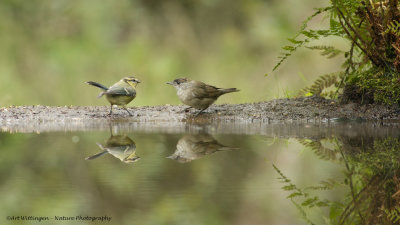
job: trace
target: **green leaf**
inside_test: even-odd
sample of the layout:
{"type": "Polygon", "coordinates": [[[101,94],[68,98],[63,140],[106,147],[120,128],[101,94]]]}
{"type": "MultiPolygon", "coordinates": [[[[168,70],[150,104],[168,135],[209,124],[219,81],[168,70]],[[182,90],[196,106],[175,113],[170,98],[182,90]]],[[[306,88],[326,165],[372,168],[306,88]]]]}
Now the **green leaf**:
{"type": "Polygon", "coordinates": [[[294,51],[295,49],[295,47],[291,46],[285,46],[281,48],[288,51],[294,51]]]}
{"type": "Polygon", "coordinates": [[[292,190],[296,189],[296,186],[292,184],[284,186],[283,185],[282,189],[288,191],[288,190],[292,190]]]}
{"type": "Polygon", "coordinates": [[[298,192],[295,192],[286,197],[290,199],[298,196],[302,196],[302,193],[298,192]]]}
{"type": "Polygon", "coordinates": [[[300,204],[303,206],[313,207],[315,202],[318,201],[318,197],[313,197],[315,198],[311,198],[307,199],[300,204]]]}
{"type": "Polygon", "coordinates": [[[303,42],[304,41],[300,41],[292,38],[288,38],[287,40],[294,44],[299,44],[303,42]]]}

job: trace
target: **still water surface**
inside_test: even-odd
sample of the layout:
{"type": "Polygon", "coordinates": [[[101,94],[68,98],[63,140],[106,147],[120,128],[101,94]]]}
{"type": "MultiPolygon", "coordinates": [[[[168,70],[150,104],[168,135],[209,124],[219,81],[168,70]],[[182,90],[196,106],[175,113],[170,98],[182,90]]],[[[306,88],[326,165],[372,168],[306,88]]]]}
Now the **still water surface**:
{"type": "Polygon", "coordinates": [[[106,129],[92,129],[84,131],[60,131],[37,133],[0,133],[0,224],[245,224],[360,224],[364,222],[395,221],[392,217],[400,198],[396,193],[400,190],[399,173],[399,129],[394,125],[361,124],[311,125],[276,125],[258,124],[262,129],[211,129],[209,125],[185,125],[183,129],[158,129],[154,126],[150,129],[129,129],[115,122],[106,129]],[[110,221],[88,221],[107,217],[110,221]],[[23,220],[21,216],[34,216],[28,220],[23,220]],[[40,223],[37,217],[45,217],[40,223]]]}

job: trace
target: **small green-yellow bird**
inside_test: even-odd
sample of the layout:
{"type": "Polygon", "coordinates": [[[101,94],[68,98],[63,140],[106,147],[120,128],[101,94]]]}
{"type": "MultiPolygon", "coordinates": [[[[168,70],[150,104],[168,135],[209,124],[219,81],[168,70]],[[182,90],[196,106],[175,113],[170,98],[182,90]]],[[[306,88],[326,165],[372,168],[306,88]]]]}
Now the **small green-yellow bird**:
{"type": "Polygon", "coordinates": [[[129,77],[125,77],[110,87],[109,88],[103,85],[96,82],[91,81],[85,82],[88,84],[99,88],[103,90],[98,96],[98,98],[102,97],[105,94],[106,98],[111,105],[110,111],[109,115],[111,115],[113,106],[114,105],[120,106],[128,112],[128,114],[132,116],[132,115],[126,107],[126,105],[132,101],[136,96],[136,91],[135,89],[138,83],[142,83],[136,78],[131,76],[129,77]]]}
{"type": "Polygon", "coordinates": [[[121,160],[122,162],[127,163],[132,163],[137,161],[141,158],[140,157],[136,155],[136,146],[134,141],[127,136],[125,135],[111,135],[104,146],[100,143],[96,143],[100,148],[103,151],[89,157],[85,158],[87,160],[91,160],[99,157],[107,153],[108,153],[121,160]]]}

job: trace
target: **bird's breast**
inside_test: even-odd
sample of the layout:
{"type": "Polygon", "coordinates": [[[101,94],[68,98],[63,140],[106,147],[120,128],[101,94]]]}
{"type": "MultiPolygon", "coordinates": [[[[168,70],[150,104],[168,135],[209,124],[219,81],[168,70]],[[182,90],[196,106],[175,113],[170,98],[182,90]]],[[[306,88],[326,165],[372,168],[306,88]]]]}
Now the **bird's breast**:
{"type": "Polygon", "coordinates": [[[122,95],[106,95],[107,100],[112,104],[115,105],[125,105],[132,101],[135,97],[136,96],[122,95]]]}

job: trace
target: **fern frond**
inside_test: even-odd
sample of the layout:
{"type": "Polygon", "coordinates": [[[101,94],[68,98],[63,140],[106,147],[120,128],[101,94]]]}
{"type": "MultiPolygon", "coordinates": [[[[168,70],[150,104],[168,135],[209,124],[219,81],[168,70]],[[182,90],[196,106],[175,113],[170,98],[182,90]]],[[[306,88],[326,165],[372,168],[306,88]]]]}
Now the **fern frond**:
{"type": "Polygon", "coordinates": [[[337,159],[336,153],[334,150],[327,148],[322,145],[320,141],[314,141],[307,139],[299,139],[298,141],[304,146],[310,148],[319,158],[324,160],[328,160],[332,161],[337,159]]]}
{"type": "Polygon", "coordinates": [[[326,35],[329,30],[323,31],[324,35],[317,33],[320,31],[312,31],[314,30],[306,31],[306,29],[308,24],[313,18],[322,13],[328,11],[332,9],[331,7],[327,7],[323,8],[318,8],[314,9],[317,10],[303,22],[301,28],[293,38],[289,38],[288,41],[292,43],[294,45],[290,45],[283,47],[284,52],[281,54],[280,59],[277,64],[273,67],[272,71],[274,71],[294,52],[305,44],[314,39],[318,39],[321,35],[322,36],[326,35]],[[299,35],[305,35],[303,36],[307,37],[302,40],[298,40],[299,35]]]}
{"type": "Polygon", "coordinates": [[[342,78],[344,77],[344,72],[336,72],[334,73],[328,74],[320,76],[312,85],[301,90],[298,95],[302,96],[303,95],[316,95],[328,97],[329,93],[324,95],[322,93],[325,89],[330,87],[333,85],[336,87],[338,87],[342,78]]]}
{"type": "MultiPolygon", "coordinates": [[[[279,178],[285,185],[282,189],[292,193],[286,197],[292,201],[292,202],[297,208],[301,214],[304,220],[310,224],[314,224],[308,217],[305,209],[307,208],[309,209],[315,207],[322,207],[331,206],[332,202],[325,200],[320,200],[320,198],[305,191],[307,189],[313,189],[311,188],[300,189],[273,164],[273,167],[278,174],[280,175],[279,178]],[[296,202],[301,200],[301,203],[296,202]]],[[[328,185],[323,183],[324,188],[319,187],[315,187],[314,191],[315,190],[322,190],[329,189],[330,185],[328,181],[328,185]]]]}
{"type": "Polygon", "coordinates": [[[317,45],[315,46],[306,46],[306,48],[313,50],[320,50],[322,56],[326,56],[328,59],[333,58],[339,55],[344,53],[343,51],[336,48],[332,46],[317,45]]]}
{"type": "Polygon", "coordinates": [[[292,199],[292,203],[296,206],[297,209],[300,213],[304,221],[305,220],[308,224],[313,225],[315,224],[309,219],[305,210],[301,205],[297,203],[293,200],[292,199]]]}
{"type": "Polygon", "coordinates": [[[333,189],[340,184],[340,183],[332,179],[327,179],[326,181],[322,181],[321,180],[320,185],[315,186],[311,186],[304,188],[304,192],[306,190],[331,190],[333,189]]]}
{"type": "Polygon", "coordinates": [[[390,210],[388,209],[383,209],[383,210],[385,213],[388,219],[392,222],[393,222],[393,224],[400,222],[400,206],[397,206],[390,210]]]}
{"type": "Polygon", "coordinates": [[[314,8],[315,12],[304,21],[303,21],[302,25],[299,30],[298,32],[293,39],[296,39],[302,32],[306,30],[308,24],[313,18],[322,13],[328,11],[332,9],[332,7],[325,7],[321,8],[314,8]]]}
{"type": "Polygon", "coordinates": [[[383,32],[388,33],[392,33],[396,35],[399,35],[400,33],[400,22],[396,21],[389,21],[391,22],[387,25],[387,29],[383,32]]]}

